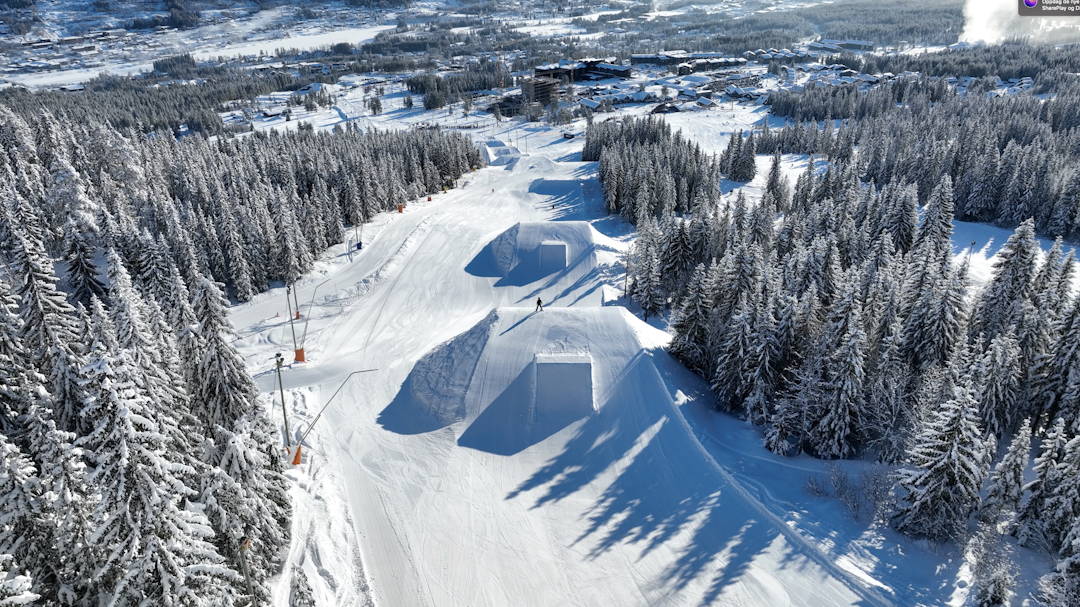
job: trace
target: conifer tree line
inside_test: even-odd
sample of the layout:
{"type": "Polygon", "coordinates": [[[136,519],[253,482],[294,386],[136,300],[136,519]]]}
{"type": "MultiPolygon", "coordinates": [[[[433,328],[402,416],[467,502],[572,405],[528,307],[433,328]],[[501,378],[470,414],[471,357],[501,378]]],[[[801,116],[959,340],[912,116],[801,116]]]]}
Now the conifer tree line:
{"type": "Polygon", "coordinates": [[[811,87],[800,93],[782,91],[770,96],[773,114],[794,118],[796,122],[778,130],[765,129],[758,138],[758,149],[770,152],[777,149],[785,153],[816,153],[832,160],[853,160],[861,179],[879,186],[907,183],[917,186],[920,205],[924,204],[944,174],[953,182],[956,219],[992,223],[1012,229],[1031,216],[1039,233],[1076,241],[1080,233],[1080,78],[1060,82],[1049,73],[1039,83],[1053,82],[1052,96],[1044,100],[1026,94],[995,98],[974,91],[962,96],[942,79],[899,80],[863,93],[852,87],[811,87]],[[832,119],[849,119],[834,129],[832,119]]]}
{"type": "Polygon", "coordinates": [[[9,221],[0,222],[0,235],[14,222],[40,240],[48,253],[68,261],[66,275],[76,300],[89,310],[89,297],[102,291],[91,257],[98,246],[115,248],[132,274],[145,277],[167,291],[168,266],[175,266],[187,284],[193,286],[200,275],[225,284],[230,297],[244,302],[274,281],[293,282],[310,267],[318,252],[345,239],[344,225],[367,221],[375,214],[441,188],[444,183],[481,164],[478,151],[463,135],[431,131],[362,133],[352,127],[331,134],[263,135],[213,142],[195,137],[186,138],[125,136],[104,125],[69,126],[44,111],[32,127],[13,114],[0,108],[0,188],[11,212],[9,221]]]}
{"type": "Polygon", "coordinates": [[[247,605],[253,602],[242,574],[239,547],[248,539],[247,563],[261,604],[270,599],[266,581],[280,569],[280,551],[288,542],[291,511],[277,432],[233,343],[227,296],[243,301],[275,281],[296,280],[326,246],[343,240],[344,226],[438,188],[480,162],[477,151],[465,138],[436,131],[364,134],[352,128],[332,134],[261,135],[217,142],[120,133],[105,124],[69,124],[44,111],[31,125],[0,106],[0,440],[0,597],[43,605],[247,605]]]}
{"type": "MultiPolygon", "coordinates": [[[[921,209],[917,184],[900,181],[879,187],[866,183],[855,159],[833,161],[818,175],[810,163],[791,188],[781,176],[779,152],[774,157],[760,203],[751,206],[743,194],[717,205],[699,204],[683,215],[670,197],[638,216],[638,235],[630,262],[631,294],[648,316],[670,308],[671,353],[711,383],[722,409],[739,414],[761,430],[766,448],[780,454],[808,453],[826,459],[862,457],[904,467],[898,473],[893,524],[908,534],[940,540],[963,538],[977,514],[998,532],[1015,533],[1023,544],[1051,554],[1060,564],[1044,581],[1048,605],[1076,605],[1080,568],[1080,433],[1080,299],[1070,294],[1076,263],[1059,238],[1041,263],[1033,218],[1025,218],[999,252],[992,278],[980,291],[970,288],[966,257],[956,264],[951,240],[956,194],[950,174],[942,172],[921,209]],[[1032,438],[1037,439],[1035,482],[1022,482],[1032,438]],[[1011,446],[1000,458],[997,441],[1011,446]]],[[[1009,567],[994,568],[985,587],[1009,577],[1009,567]]],[[[639,136],[633,124],[627,124],[627,141],[639,136]]],[[[616,135],[607,145],[626,145],[616,135]]]]}
{"type": "Polygon", "coordinates": [[[291,510],[274,426],[267,418],[254,383],[232,341],[235,337],[227,318],[227,302],[218,283],[200,275],[189,292],[175,265],[168,265],[160,285],[132,274],[114,248],[107,249],[108,290],[90,294],[87,308],[62,291],[41,237],[17,223],[7,222],[5,237],[11,246],[0,284],[0,556],[14,576],[1,583],[0,596],[20,597],[42,605],[245,605],[251,602],[241,571],[239,548],[243,537],[252,540],[248,560],[256,594],[262,601],[270,597],[265,583],[277,570],[280,550],[288,543],[291,510]],[[10,595],[4,595],[7,585],[18,581],[10,595]]]}
{"type": "Polygon", "coordinates": [[[605,205],[609,213],[618,213],[628,221],[635,224],[644,216],[687,212],[696,205],[715,206],[721,198],[719,186],[721,167],[716,160],[682,137],[681,133],[672,133],[669,125],[660,118],[647,117],[639,119],[628,118],[621,122],[609,121],[592,125],[587,132],[582,154],[582,161],[599,161],[599,178],[604,190],[605,205]]]}
{"type": "MultiPolygon", "coordinates": [[[[462,72],[445,76],[439,74],[425,73],[409,77],[406,81],[407,90],[413,94],[423,94],[425,109],[438,109],[458,101],[462,95],[477,91],[497,89],[500,85],[500,69],[497,63],[486,59],[476,65],[470,65],[462,72]]],[[[513,77],[506,73],[504,86],[511,86],[513,77]]]]}
{"type": "Polygon", "coordinates": [[[258,96],[277,91],[294,91],[313,81],[331,80],[321,74],[298,78],[281,72],[270,75],[255,75],[241,69],[218,67],[203,67],[193,70],[175,67],[160,59],[154,66],[160,65],[169,76],[153,79],[119,76],[100,76],[86,83],[84,93],[74,94],[58,91],[34,91],[13,87],[0,91],[0,105],[5,105],[29,123],[36,120],[44,108],[62,120],[80,124],[106,122],[119,130],[136,129],[144,133],[159,130],[177,131],[180,125],[186,125],[190,131],[209,135],[223,133],[226,128],[217,112],[226,110],[228,103],[237,100],[253,100],[258,96]],[[178,84],[153,86],[168,78],[200,78],[198,86],[178,84]]]}

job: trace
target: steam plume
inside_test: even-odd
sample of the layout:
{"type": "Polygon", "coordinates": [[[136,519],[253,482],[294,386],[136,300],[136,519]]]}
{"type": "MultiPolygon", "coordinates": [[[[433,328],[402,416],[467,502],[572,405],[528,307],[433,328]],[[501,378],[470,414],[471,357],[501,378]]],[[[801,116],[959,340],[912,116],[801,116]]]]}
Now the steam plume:
{"type": "Polygon", "coordinates": [[[1033,42],[1049,44],[1073,43],[1080,42],[1080,18],[1076,17],[1051,19],[1047,18],[1019,17],[1016,0],[967,0],[964,9],[965,25],[959,41],[996,43],[1008,38],[1026,38],[1033,42]]]}

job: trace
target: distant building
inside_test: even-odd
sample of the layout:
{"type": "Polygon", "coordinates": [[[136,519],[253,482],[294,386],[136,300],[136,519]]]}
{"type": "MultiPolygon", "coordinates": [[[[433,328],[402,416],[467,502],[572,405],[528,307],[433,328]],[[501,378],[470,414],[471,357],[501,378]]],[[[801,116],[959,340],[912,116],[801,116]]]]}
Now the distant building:
{"type": "Polygon", "coordinates": [[[535,102],[547,107],[553,100],[557,98],[560,81],[552,78],[543,77],[522,78],[521,85],[522,93],[528,102],[535,102]]]}
{"type": "Polygon", "coordinates": [[[653,54],[632,54],[630,60],[632,65],[648,64],[653,65],[677,65],[683,63],[693,63],[699,60],[704,60],[710,68],[715,69],[726,67],[736,67],[745,65],[747,61],[743,58],[724,57],[717,53],[687,53],[683,51],[667,51],[653,54]]]}
{"type": "Polygon", "coordinates": [[[576,61],[562,61],[558,64],[546,64],[534,68],[534,76],[543,77],[575,82],[612,77],[629,78],[632,70],[628,67],[615,65],[616,57],[602,58],[587,58],[576,61]]]}
{"type": "Polygon", "coordinates": [[[593,69],[595,73],[625,79],[630,77],[632,71],[629,66],[624,66],[616,65],[612,63],[605,62],[603,63],[598,63],[593,69]]]}
{"type": "Polygon", "coordinates": [[[849,40],[822,40],[820,44],[839,48],[839,49],[859,51],[871,51],[875,48],[875,43],[871,41],[849,40]]]}

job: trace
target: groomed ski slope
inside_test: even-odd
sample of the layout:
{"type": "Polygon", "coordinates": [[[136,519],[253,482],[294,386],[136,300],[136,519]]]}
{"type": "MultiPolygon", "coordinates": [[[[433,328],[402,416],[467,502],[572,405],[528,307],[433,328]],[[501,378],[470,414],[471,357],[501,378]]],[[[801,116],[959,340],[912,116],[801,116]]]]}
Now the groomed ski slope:
{"type": "MultiPolygon", "coordinates": [[[[593,163],[558,162],[529,156],[467,175],[460,187],[396,213],[383,214],[365,227],[363,251],[351,261],[331,255],[299,289],[308,363],[287,365],[283,378],[294,441],[353,370],[379,369],[350,378],[304,442],[303,464],[289,473],[296,479],[293,541],[287,560],[305,569],[320,605],[451,606],[642,605],[889,605],[962,603],[966,594],[956,562],[918,557],[910,563],[893,536],[847,521],[834,502],[809,499],[801,489],[808,472],[821,472],[820,461],[772,457],[742,422],[708,412],[709,388],[664,351],[668,336],[613,303],[621,291],[625,225],[604,215],[593,163]],[[539,243],[566,242],[566,267],[552,269],[537,262],[539,243]],[[562,383],[559,370],[542,364],[589,364],[568,370],[562,383]],[[537,296],[545,302],[544,312],[533,312],[537,296]],[[808,501],[825,512],[806,512],[808,501]]],[[[280,421],[272,354],[293,350],[282,288],[233,310],[241,348],[280,421]]],[[[274,605],[288,605],[289,566],[274,590],[274,605]]]]}

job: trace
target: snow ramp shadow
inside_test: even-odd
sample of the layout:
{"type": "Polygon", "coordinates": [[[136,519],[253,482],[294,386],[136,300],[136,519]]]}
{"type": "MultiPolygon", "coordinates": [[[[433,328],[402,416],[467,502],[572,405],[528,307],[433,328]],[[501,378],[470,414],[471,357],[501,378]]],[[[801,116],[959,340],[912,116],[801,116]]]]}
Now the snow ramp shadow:
{"type": "Polygon", "coordinates": [[[587,299],[591,305],[601,305],[598,293],[597,268],[595,231],[587,221],[563,221],[559,222],[521,222],[501,233],[485,246],[464,269],[472,275],[497,279],[493,286],[500,288],[509,288],[511,301],[528,303],[533,297],[540,296],[547,302],[568,305],[587,299]]]}
{"type": "Polygon", "coordinates": [[[524,308],[496,308],[475,327],[443,344],[419,360],[393,401],[380,413],[379,422],[386,429],[402,434],[424,433],[454,425],[460,429],[457,445],[499,455],[514,455],[597,413],[611,384],[635,356],[641,356],[644,348],[628,325],[628,313],[618,308],[555,308],[536,313],[524,308]]]}
{"type": "Polygon", "coordinates": [[[377,422],[386,429],[399,434],[420,434],[440,429],[463,419],[465,412],[464,400],[478,362],[498,316],[494,310],[472,328],[440,345],[420,359],[415,365],[393,401],[380,413],[377,422]]]}

